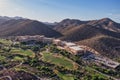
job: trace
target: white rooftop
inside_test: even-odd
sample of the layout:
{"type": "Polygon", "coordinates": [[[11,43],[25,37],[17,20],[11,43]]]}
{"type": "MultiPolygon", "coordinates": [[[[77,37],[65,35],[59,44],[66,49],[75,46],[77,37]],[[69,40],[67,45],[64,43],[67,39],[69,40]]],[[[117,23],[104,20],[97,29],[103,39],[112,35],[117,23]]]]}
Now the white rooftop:
{"type": "Polygon", "coordinates": [[[59,39],[54,39],[54,41],[62,41],[59,39]]]}
{"type": "Polygon", "coordinates": [[[75,46],[77,44],[69,42],[65,42],[66,45],[69,46],[75,46]]]}
{"type": "Polygon", "coordinates": [[[78,51],[80,50],[82,50],[84,49],[79,46],[72,46],[68,48],[70,48],[78,51]]]}

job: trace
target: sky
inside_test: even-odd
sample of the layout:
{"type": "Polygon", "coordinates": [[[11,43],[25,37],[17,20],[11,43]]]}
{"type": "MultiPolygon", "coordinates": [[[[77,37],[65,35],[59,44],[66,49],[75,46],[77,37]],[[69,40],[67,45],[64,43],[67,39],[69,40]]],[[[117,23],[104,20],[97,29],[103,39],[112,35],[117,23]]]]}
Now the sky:
{"type": "Polygon", "coordinates": [[[72,19],[89,20],[94,20],[108,17],[115,21],[120,23],[120,0],[0,0],[0,16],[11,16],[9,17],[19,16],[21,17],[28,18],[41,21],[44,22],[58,22],[64,19],[68,18],[72,19]]]}

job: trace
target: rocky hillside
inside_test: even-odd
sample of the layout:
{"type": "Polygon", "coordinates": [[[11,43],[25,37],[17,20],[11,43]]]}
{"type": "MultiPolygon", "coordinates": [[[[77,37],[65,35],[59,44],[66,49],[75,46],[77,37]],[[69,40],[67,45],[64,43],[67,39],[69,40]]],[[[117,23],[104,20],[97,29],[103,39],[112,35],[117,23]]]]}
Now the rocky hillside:
{"type": "Polygon", "coordinates": [[[120,43],[119,45],[120,41],[120,24],[115,22],[108,18],[104,18],[99,20],[83,21],[71,19],[66,19],[57,24],[54,28],[56,30],[60,32],[65,36],[63,36],[59,38],[63,40],[75,42],[81,45],[85,45],[94,49],[99,52],[99,53],[103,55],[111,58],[118,59],[120,58],[120,43]]]}
{"type": "Polygon", "coordinates": [[[110,36],[118,38],[120,38],[120,33],[113,32],[108,30],[104,29],[89,25],[82,25],[78,26],[69,30],[67,30],[64,34],[64,36],[59,39],[65,40],[74,41],[78,41],[91,38],[94,37],[103,35],[110,36]]]}
{"type": "Polygon", "coordinates": [[[120,24],[115,22],[112,20],[108,18],[102,18],[104,19],[97,20],[83,21],[78,20],[74,19],[67,19],[63,20],[57,24],[56,25],[54,28],[56,30],[63,33],[67,31],[76,27],[84,24],[85,25],[89,25],[104,29],[116,32],[120,32],[120,24]]]}
{"type": "Polygon", "coordinates": [[[49,27],[49,26],[44,24],[44,23],[38,21],[26,19],[11,19],[7,20],[5,19],[1,19],[0,22],[0,37],[12,36],[23,35],[44,35],[48,37],[59,37],[62,35],[60,33],[50,28],[49,27]]]}

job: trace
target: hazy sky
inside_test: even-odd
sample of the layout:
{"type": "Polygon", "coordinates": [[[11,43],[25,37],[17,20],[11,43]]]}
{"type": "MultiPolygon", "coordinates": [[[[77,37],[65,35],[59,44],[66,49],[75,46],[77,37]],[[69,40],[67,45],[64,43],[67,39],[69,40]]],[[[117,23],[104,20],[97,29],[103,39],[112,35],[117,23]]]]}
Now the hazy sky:
{"type": "Polygon", "coordinates": [[[98,19],[106,17],[108,17],[120,23],[120,0],[0,0],[0,15],[3,16],[20,16],[29,18],[34,19],[40,20],[41,21],[48,22],[61,21],[62,19],[69,18],[84,20],[98,19]]]}

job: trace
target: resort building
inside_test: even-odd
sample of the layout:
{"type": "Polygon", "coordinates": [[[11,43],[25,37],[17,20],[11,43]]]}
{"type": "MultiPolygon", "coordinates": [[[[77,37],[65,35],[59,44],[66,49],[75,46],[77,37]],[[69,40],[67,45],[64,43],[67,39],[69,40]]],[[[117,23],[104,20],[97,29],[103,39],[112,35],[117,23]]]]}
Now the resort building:
{"type": "Polygon", "coordinates": [[[120,63],[117,62],[103,56],[94,54],[90,54],[90,55],[85,56],[83,59],[91,61],[97,63],[103,64],[108,67],[114,68],[115,69],[118,65],[119,67],[120,63]]]}
{"type": "Polygon", "coordinates": [[[80,48],[80,46],[70,46],[72,47],[68,47],[67,50],[71,52],[75,55],[79,55],[81,53],[85,52],[83,48],[80,48]]]}

